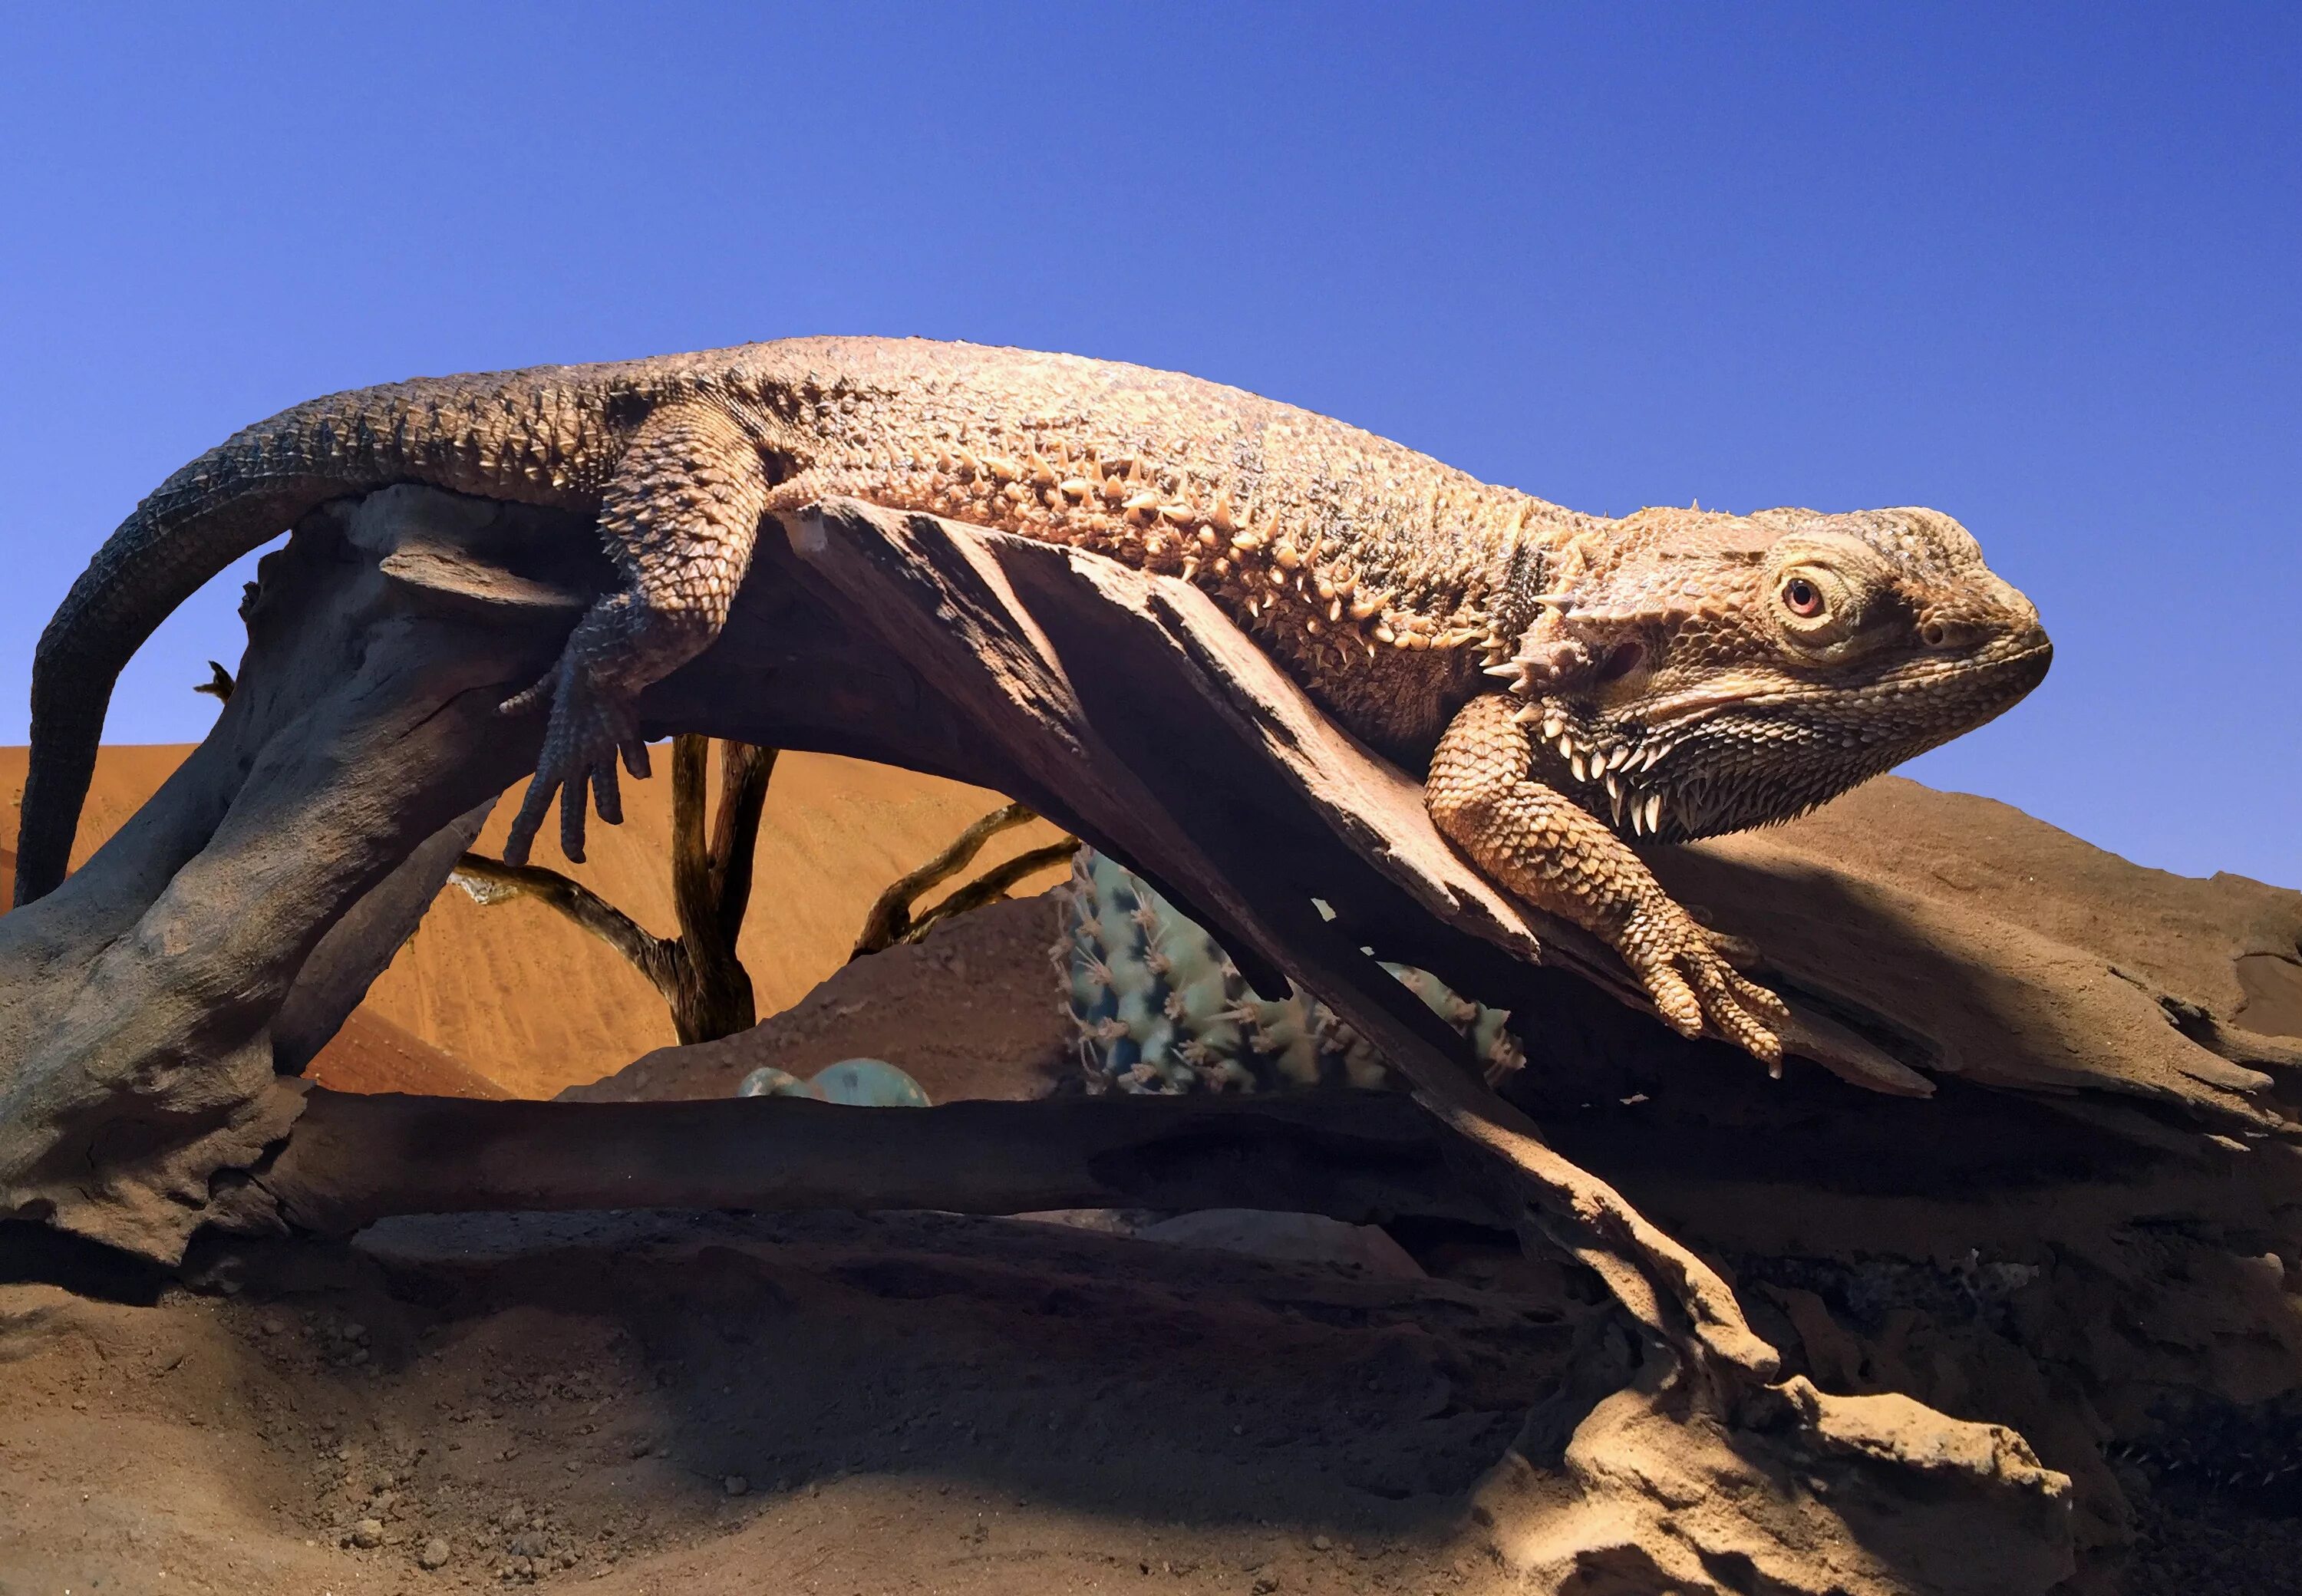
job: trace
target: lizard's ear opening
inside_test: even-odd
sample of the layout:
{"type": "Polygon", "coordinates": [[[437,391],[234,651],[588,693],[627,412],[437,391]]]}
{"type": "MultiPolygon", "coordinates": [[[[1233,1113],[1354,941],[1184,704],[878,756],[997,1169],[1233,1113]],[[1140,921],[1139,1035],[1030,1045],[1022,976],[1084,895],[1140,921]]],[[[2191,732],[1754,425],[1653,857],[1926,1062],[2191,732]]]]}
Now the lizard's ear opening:
{"type": "Polygon", "coordinates": [[[1643,661],[1646,652],[1644,645],[1636,642],[1624,642],[1612,648],[1599,664],[1594,674],[1594,680],[1600,684],[1614,683],[1627,676],[1643,661]]]}

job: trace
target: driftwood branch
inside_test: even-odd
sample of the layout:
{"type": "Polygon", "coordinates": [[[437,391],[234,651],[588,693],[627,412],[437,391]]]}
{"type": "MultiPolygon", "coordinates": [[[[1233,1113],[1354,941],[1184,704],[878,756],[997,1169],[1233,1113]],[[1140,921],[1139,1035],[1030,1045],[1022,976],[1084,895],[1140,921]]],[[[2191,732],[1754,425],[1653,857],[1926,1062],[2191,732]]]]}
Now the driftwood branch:
{"type": "Polygon", "coordinates": [[[1494,1225],[1501,1222],[1453,1180],[1430,1121],[1403,1098],[1376,1093],[1283,1100],[1076,1097],[1034,1103],[962,1102],[926,1109],[861,1109],[778,1096],[638,1105],[556,1104],[345,1095],[314,1089],[290,1142],[228,1200],[235,1227],[344,1234],[391,1214],[609,1208],[922,1209],[992,1214],[1086,1207],[1256,1207],[1321,1213],[1356,1223],[1408,1215],[1494,1225]]]}
{"type": "Polygon", "coordinates": [[[725,746],[718,815],[706,826],[710,738],[685,733],[674,739],[672,869],[674,908],[681,928],[674,958],[671,1004],[676,1029],[682,1042],[704,1042],[749,1029],[757,1021],[751,978],[737,955],[736,944],[751,887],[757,828],[775,759],[775,750],[730,743],[725,746]]]}

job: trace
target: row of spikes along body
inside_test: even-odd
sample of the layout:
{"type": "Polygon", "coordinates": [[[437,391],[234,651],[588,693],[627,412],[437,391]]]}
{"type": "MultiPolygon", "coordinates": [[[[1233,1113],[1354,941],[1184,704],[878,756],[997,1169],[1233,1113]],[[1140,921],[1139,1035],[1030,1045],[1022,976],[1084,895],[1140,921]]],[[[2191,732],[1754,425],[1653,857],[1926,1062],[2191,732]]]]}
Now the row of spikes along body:
{"type": "MultiPolygon", "coordinates": [[[[1205,509],[1178,497],[1176,485],[1147,470],[1141,453],[1101,457],[1095,449],[1056,444],[1053,462],[1036,452],[1025,459],[946,446],[936,454],[897,462],[928,473],[937,509],[962,519],[988,518],[1029,534],[1138,560],[1144,568],[1196,582],[1205,574],[1234,595],[1252,617],[1279,620],[1281,609],[1315,650],[1330,639],[1338,663],[1349,663],[1354,644],[1371,661],[1380,644],[1406,651],[1451,650],[1478,643],[1492,660],[1508,653],[1510,644],[1491,633],[1483,614],[1459,603],[1449,618],[1395,607],[1390,589],[1370,587],[1323,535],[1314,535],[1307,548],[1284,529],[1275,507],[1258,517],[1240,514],[1225,490],[1205,509]]],[[[1530,505],[1521,504],[1501,533],[1507,548],[1518,537],[1530,505]]]]}

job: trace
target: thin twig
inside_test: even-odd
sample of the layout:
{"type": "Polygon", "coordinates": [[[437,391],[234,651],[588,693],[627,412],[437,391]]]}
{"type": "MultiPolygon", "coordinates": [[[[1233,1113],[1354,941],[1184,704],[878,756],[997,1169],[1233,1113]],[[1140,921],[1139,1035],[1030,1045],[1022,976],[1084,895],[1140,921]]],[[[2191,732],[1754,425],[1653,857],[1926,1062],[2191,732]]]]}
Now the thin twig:
{"type": "Polygon", "coordinates": [[[678,984],[676,943],[654,936],[587,886],[548,867],[510,864],[500,859],[468,852],[460,856],[449,878],[483,905],[529,896],[554,909],[620,953],[643,972],[668,1000],[674,998],[678,984]]]}
{"type": "Polygon", "coordinates": [[[1066,836],[1061,841],[1015,856],[948,895],[933,907],[920,914],[899,940],[911,945],[921,941],[937,924],[948,918],[1004,899],[1012,886],[1042,869],[1066,864],[1080,846],[1077,838],[1066,836]]]}
{"type": "Polygon", "coordinates": [[[903,941],[914,926],[911,906],[926,889],[944,882],[965,869],[991,836],[1038,819],[1025,804],[1012,802],[974,822],[937,856],[895,881],[882,893],[870,910],[851,953],[850,962],[903,941]]]}
{"type": "Polygon", "coordinates": [[[751,895],[764,802],[777,758],[777,749],[725,740],[721,744],[722,778],[719,807],[715,819],[711,852],[718,894],[720,939],[726,947],[735,948],[751,895]]]}

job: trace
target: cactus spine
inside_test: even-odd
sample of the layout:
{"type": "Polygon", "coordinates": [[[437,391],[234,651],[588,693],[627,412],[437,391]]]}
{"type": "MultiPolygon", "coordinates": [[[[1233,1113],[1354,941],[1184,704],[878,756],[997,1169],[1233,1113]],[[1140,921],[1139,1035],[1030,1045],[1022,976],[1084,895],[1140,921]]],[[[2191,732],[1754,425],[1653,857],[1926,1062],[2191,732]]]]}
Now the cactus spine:
{"type": "MultiPolygon", "coordinates": [[[[1089,1088],[1141,1093],[1256,1092],[1314,1087],[1381,1088],[1400,1085],[1371,1045],[1315,998],[1298,992],[1276,1000],[1255,992],[1214,938],[1136,875],[1089,847],[1075,853],[1071,884],[1060,894],[1062,937],[1052,952],[1062,974],[1089,1088]]],[[[1465,1000],[1428,971],[1387,962],[1383,966],[1472,1042],[1491,1081],[1521,1066],[1524,1055],[1508,1027],[1509,1012],[1465,1000]]]]}

